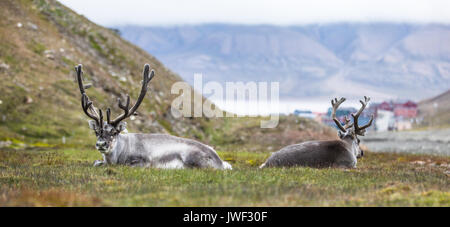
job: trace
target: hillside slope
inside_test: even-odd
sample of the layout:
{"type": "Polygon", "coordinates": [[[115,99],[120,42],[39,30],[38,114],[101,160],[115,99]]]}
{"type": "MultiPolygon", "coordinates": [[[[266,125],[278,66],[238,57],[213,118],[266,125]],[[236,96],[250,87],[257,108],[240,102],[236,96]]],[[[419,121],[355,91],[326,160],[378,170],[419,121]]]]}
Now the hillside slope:
{"type": "Polygon", "coordinates": [[[424,118],[422,125],[427,126],[435,127],[450,126],[450,90],[449,90],[435,97],[419,102],[419,116],[424,118]]]}
{"type": "MultiPolygon", "coordinates": [[[[173,119],[170,109],[171,101],[177,96],[170,94],[171,84],[182,79],[169,70],[151,55],[124,40],[114,31],[94,24],[56,1],[50,0],[2,0],[0,7],[0,141],[13,141],[13,145],[21,147],[24,142],[29,145],[42,146],[64,142],[68,144],[81,144],[92,147],[95,136],[88,127],[87,118],[82,111],[80,104],[80,94],[75,81],[74,66],[80,63],[84,66],[84,75],[87,82],[94,85],[86,91],[96,106],[104,110],[111,106],[113,116],[121,114],[116,101],[121,95],[130,94],[132,103],[136,100],[139,91],[143,65],[148,62],[154,70],[156,75],[149,85],[149,91],[138,111],[139,115],[134,120],[128,119],[128,129],[132,132],[160,132],[198,139],[213,145],[235,144],[237,146],[252,145],[247,141],[252,135],[242,120],[236,119],[181,118],[173,119]]],[[[312,121],[303,119],[304,125],[290,126],[283,122],[295,123],[295,121],[283,121],[277,129],[264,131],[270,133],[254,137],[253,141],[271,141],[266,138],[272,136],[273,131],[286,132],[299,131],[301,136],[288,139],[277,146],[314,138],[331,138],[335,133],[330,129],[312,121]]]]}
{"type": "Polygon", "coordinates": [[[122,113],[117,107],[117,96],[129,94],[133,103],[137,98],[144,64],[149,63],[156,73],[155,79],[151,81],[149,91],[135,120],[128,120],[130,131],[161,132],[183,135],[196,135],[203,138],[204,132],[198,128],[204,123],[204,119],[172,119],[170,112],[170,102],[176,96],[170,95],[170,88],[173,83],[182,80],[166,68],[156,59],[142,50],[122,39],[114,31],[98,26],[55,1],[16,1],[9,0],[0,2],[0,72],[1,81],[0,88],[1,110],[0,139],[19,138],[44,141],[60,140],[64,136],[68,143],[76,143],[77,139],[88,137],[94,139],[87,126],[87,118],[82,112],[80,105],[80,95],[75,82],[74,66],[83,63],[86,81],[94,86],[86,91],[96,106],[105,110],[108,106],[112,108],[113,117],[122,113]]]}

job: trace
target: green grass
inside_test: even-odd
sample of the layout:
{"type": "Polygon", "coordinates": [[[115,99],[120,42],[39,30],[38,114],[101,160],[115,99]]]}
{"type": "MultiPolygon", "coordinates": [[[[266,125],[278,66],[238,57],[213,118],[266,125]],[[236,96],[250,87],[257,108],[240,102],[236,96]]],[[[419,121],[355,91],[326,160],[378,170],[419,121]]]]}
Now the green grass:
{"type": "Polygon", "coordinates": [[[41,55],[46,49],[45,45],[41,43],[37,42],[33,40],[32,41],[32,42],[28,44],[29,48],[35,53],[39,55],[41,55]]]}
{"type": "Polygon", "coordinates": [[[120,166],[92,167],[93,160],[100,159],[100,154],[96,150],[67,148],[34,148],[26,150],[4,149],[0,151],[0,206],[7,206],[450,206],[450,181],[445,172],[450,159],[446,157],[370,153],[358,163],[358,168],[353,170],[337,169],[317,169],[307,168],[265,169],[261,170],[257,168],[270,154],[250,152],[219,152],[220,156],[232,164],[234,169],[230,171],[203,169],[168,170],[120,166]],[[424,160],[426,164],[422,165],[414,164],[418,160],[424,160]]]}
{"type": "Polygon", "coordinates": [[[56,2],[34,1],[10,1],[0,7],[1,14],[11,21],[22,21],[24,16],[39,27],[39,32],[21,29],[6,21],[0,32],[0,60],[11,67],[5,71],[0,90],[1,103],[0,138],[1,146],[8,144],[8,148],[0,148],[0,206],[223,206],[337,206],[341,205],[398,206],[449,206],[449,183],[447,173],[450,160],[446,157],[409,156],[386,154],[370,154],[360,162],[357,170],[296,168],[288,169],[267,169],[261,170],[257,168],[271,153],[283,146],[307,140],[329,139],[336,137],[335,131],[312,121],[291,116],[281,116],[279,126],[274,129],[261,129],[259,125],[261,118],[215,119],[193,118],[171,119],[169,110],[170,104],[174,97],[169,94],[170,86],[180,78],[167,70],[161,63],[138,48],[124,41],[108,29],[102,28],[88,21],[56,2]],[[85,79],[95,85],[87,92],[97,107],[104,109],[108,106],[113,107],[113,114],[119,114],[115,99],[120,94],[130,93],[133,102],[139,93],[142,64],[149,63],[159,75],[151,84],[151,95],[160,93],[161,102],[149,97],[144,100],[139,110],[143,121],[128,121],[130,132],[164,132],[200,140],[218,148],[221,157],[233,165],[234,171],[221,171],[192,169],[182,170],[162,170],[114,166],[94,168],[91,163],[101,157],[97,151],[90,149],[95,142],[95,137],[88,127],[80,106],[80,96],[73,75],[73,67],[80,62],[85,66],[85,79]],[[109,70],[129,75],[131,79],[124,83],[111,77],[109,70]],[[58,53],[52,61],[44,55],[45,50],[58,50],[60,47],[68,51],[58,53]],[[411,164],[416,160],[425,160],[425,165],[411,164]],[[67,144],[61,145],[63,137],[67,144]]]}

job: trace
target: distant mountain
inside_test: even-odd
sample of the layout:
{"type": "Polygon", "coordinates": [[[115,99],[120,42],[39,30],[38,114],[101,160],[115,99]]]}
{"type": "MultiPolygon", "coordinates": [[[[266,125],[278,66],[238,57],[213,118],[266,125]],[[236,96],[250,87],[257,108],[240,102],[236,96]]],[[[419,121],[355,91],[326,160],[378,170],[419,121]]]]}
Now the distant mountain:
{"type": "Polygon", "coordinates": [[[231,81],[280,81],[281,98],[319,98],[328,99],[333,96],[360,97],[362,94],[372,96],[374,100],[404,98],[418,100],[433,96],[448,89],[450,85],[450,34],[450,25],[422,25],[381,23],[369,24],[336,24],[281,27],[264,25],[256,26],[215,24],[166,27],[150,27],[128,26],[118,27],[123,37],[153,54],[185,80],[192,82],[194,73],[202,73],[205,80],[212,80],[220,82],[231,81]]]}

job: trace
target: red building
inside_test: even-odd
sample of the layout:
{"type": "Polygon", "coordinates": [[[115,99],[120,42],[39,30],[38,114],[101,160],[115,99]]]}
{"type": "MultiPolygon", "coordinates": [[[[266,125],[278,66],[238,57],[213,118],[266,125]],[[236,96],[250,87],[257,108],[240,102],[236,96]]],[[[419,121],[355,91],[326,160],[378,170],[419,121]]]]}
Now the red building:
{"type": "Polygon", "coordinates": [[[374,113],[375,111],[380,109],[381,110],[390,111],[394,112],[394,116],[396,117],[413,118],[417,117],[418,110],[417,108],[417,104],[411,101],[401,102],[385,101],[381,103],[373,105],[374,113]]]}
{"type": "Polygon", "coordinates": [[[395,104],[394,109],[394,115],[397,117],[412,118],[416,118],[417,116],[418,111],[417,108],[417,104],[411,101],[408,101],[408,102],[401,104],[395,104]]]}
{"type": "Polygon", "coordinates": [[[393,109],[393,104],[394,103],[385,101],[383,102],[376,107],[378,109],[390,111],[394,110],[393,109]]]}

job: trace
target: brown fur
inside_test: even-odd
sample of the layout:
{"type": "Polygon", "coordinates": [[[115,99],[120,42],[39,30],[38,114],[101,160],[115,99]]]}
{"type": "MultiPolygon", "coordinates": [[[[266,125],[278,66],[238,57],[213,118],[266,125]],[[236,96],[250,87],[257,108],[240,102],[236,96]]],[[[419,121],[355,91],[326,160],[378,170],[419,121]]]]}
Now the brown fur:
{"type": "Polygon", "coordinates": [[[262,167],[281,167],[304,166],[316,167],[347,166],[353,166],[353,159],[351,156],[351,144],[343,140],[331,140],[329,141],[311,141],[288,146],[276,152],[269,157],[262,167]]]}

